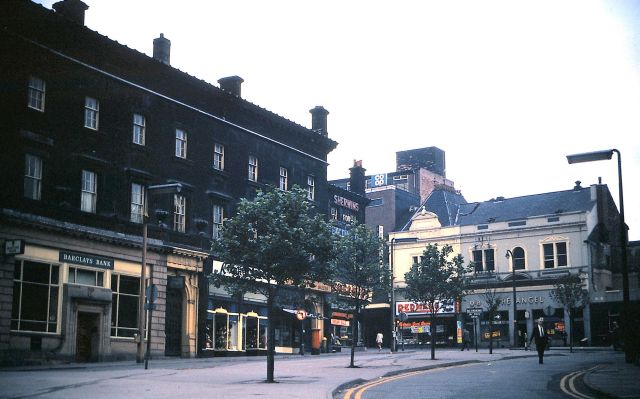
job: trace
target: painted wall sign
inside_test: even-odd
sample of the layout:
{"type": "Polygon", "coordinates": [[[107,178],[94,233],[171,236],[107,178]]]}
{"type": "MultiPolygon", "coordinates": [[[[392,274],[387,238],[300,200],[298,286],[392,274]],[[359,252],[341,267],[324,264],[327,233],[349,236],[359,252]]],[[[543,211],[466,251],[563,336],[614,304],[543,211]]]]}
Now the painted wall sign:
{"type": "Polygon", "coordinates": [[[335,204],[352,210],[358,211],[359,209],[359,204],[356,202],[340,196],[336,195],[335,194],[333,198],[335,204]]]}
{"type": "Polygon", "coordinates": [[[105,269],[114,269],[114,259],[84,253],[65,251],[59,251],[59,261],[62,262],[94,267],[105,269]]]}

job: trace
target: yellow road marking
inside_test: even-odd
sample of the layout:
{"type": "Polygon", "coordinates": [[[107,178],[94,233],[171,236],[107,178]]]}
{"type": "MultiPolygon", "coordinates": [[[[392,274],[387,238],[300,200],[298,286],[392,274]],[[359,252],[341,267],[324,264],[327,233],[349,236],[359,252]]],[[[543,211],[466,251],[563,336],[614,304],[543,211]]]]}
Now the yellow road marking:
{"type": "Polygon", "coordinates": [[[448,366],[439,368],[435,368],[426,370],[421,370],[409,372],[388,377],[383,377],[375,381],[372,381],[359,386],[348,389],[343,395],[343,399],[351,399],[351,395],[355,392],[353,399],[362,399],[362,396],[366,390],[382,384],[394,381],[400,379],[406,378],[417,375],[437,371],[449,369],[469,366],[471,364],[464,364],[462,365],[448,366]]]}
{"type": "Polygon", "coordinates": [[[598,365],[587,370],[583,370],[574,372],[564,376],[560,382],[560,387],[563,392],[568,395],[574,398],[579,399],[596,399],[593,397],[585,394],[578,391],[575,386],[575,381],[589,371],[593,370],[600,366],[598,365]]]}

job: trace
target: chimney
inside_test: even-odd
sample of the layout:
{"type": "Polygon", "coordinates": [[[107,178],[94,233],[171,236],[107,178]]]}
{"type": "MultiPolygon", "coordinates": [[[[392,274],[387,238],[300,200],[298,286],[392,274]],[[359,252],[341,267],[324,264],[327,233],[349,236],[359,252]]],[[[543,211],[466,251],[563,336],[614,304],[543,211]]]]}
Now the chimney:
{"type": "Polygon", "coordinates": [[[312,115],[312,130],[317,132],[325,136],[328,136],[327,127],[327,115],[330,113],[323,106],[317,106],[309,111],[312,115]]]}
{"type": "Polygon", "coordinates": [[[166,65],[170,65],[170,50],[171,44],[170,40],[166,39],[163,33],[160,33],[160,37],[153,40],[153,58],[158,61],[166,65]]]}
{"type": "Polygon", "coordinates": [[[578,191],[582,190],[581,181],[577,180],[579,181],[575,181],[575,185],[573,189],[573,190],[578,191]]]}
{"type": "Polygon", "coordinates": [[[354,160],[354,166],[350,170],[350,177],[349,181],[350,185],[350,191],[365,196],[365,179],[366,181],[365,171],[367,170],[362,167],[362,160],[357,160],[359,161],[354,160]]]}
{"type": "Polygon", "coordinates": [[[53,4],[52,6],[55,11],[62,16],[72,21],[84,26],[85,11],[89,8],[85,3],[79,0],[64,0],[53,4]]]}
{"type": "Polygon", "coordinates": [[[230,77],[225,77],[218,80],[221,89],[237,97],[241,97],[241,84],[245,81],[241,77],[237,76],[228,76],[230,77]]]}

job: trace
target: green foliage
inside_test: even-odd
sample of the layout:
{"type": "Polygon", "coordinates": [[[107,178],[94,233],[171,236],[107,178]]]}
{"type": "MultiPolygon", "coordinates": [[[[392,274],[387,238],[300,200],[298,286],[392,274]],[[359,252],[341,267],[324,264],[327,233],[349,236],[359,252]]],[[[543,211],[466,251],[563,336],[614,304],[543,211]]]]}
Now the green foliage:
{"type": "Polygon", "coordinates": [[[236,215],[225,223],[221,231],[221,237],[213,245],[214,256],[224,264],[224,273],[212,277],[213,283],[225,285],[228,290],[260,292],[266,294],[280,286],[298,287],[303,288],[314,281],[326,281],[331,273],[327,265],[333,255],[332,233],[323,216],[316,214],[311,203],[306,198],[306,192],[296,186],[289,192],[273,188],[258,192],[254,200],[242,199],[238,206],[236,215]]]}
{"type": "Polygon", "coordinates": [[[337,238],[335,245],[335,257],[332,263],[333,267],[333,280],[334,286],[349,287],[349,292],[342,296],[347,303],[345,305],[352,307],[360,306],[369,301],[373,292],[384,292],[388,291],[390,283],[388,266],[381,259],[380,250],[386,243],[365,225],[355,224],[349,228],[347,235],[337,238]]]}
{"type": "Polygon", "coordinates": [[[427,305],[432,309],[440,302],[454,300],[463,296],[466,292],[470,278],[468,274],[471,270],[471,266],[464,266],[461,254],[451,257],[454,249],[448,244],[439,249],[437,244],[428,244],[423,253],[420,263],[413,264],[409,272],[405,273],[405,279],[407,286],[405,296],[410,300],[427,305]]]}
{"type": "Polygon", "coordinates": [[[572,309],[585,307],[589,300],[589,294],[585,289],[579,276],[575,275],[572,275],[562,280],[554,285],[554,289],[550,291],[551,297],[557,302],[563,305],[570,313],[572,309]]]}

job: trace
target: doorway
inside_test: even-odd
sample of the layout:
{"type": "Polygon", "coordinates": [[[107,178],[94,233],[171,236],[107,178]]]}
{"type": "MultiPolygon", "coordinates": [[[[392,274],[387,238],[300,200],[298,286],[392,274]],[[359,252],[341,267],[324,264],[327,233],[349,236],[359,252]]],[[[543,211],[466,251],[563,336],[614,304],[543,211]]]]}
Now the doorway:
{"type": "Polygon", "coordinates": [[[168,287],[167,292],[166,307],[165,330],[166,341],[165,342],[165,356],[181,356],[182,331],[182,319],[183,314],[182,309],[183,303],[182,290],[168,287]]]}
{"type": "Polygon", "coordinates": [[[94,362],[98,360],[99,344],[100,340],[99,327],[99,314],[86,312],[78,312],[77,317],[76,344],[76,353],[75,358],[76,362],[94,362]]]}

